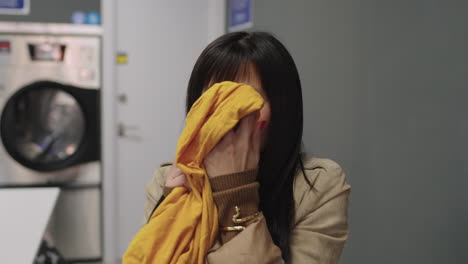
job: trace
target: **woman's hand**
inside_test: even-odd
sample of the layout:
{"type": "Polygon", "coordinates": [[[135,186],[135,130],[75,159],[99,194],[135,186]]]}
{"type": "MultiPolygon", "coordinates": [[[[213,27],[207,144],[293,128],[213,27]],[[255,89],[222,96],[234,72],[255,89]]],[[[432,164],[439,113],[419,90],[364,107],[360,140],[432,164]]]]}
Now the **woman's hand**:
{"type": "Polygon", "coordinates": [[[190,186],[186,178],[186,177],[180,169],[174,163],[169,169],[166,174],[166,176],[165,187],[170,188],[180,187],[184,186],[189,190],[190,190],[190,186]]]}
{"type": "Polygon", "coordinates": [[[204,159],[204,167],[209,177],[214,177],[222,175],[235,173],[257,168],[258,166],[260,155],[260,130],[265,126],[264,122],[257,125],[256,122],[256,116],[258,113],[254,112],[240,120],[238,126],[225,135],[204,159]]]}
{"type": "MultiPolygon", "coordinates": [[[[257,126],[255,123],[257,113],[252,113],[241,120],[236,129],[229,131],[204,159],[204,165],[207,172],[210,177],[240,172],[251,169],[257,168],[260,155],[260,132],[266,124],[262,122],[257,126]]],[[[190,190],[190,186],[183,173],[174,163],[167,172],[166,178],[165,187],[172,188],[184,186],[190,190]]]]}

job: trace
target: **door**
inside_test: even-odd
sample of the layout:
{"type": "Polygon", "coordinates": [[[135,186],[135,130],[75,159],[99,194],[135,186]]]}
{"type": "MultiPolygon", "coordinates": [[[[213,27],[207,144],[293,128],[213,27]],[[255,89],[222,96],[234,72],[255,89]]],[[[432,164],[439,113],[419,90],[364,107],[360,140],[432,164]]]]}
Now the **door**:
{"type": "Polygon", "coordinates": [[[118,254],[122,255],[127,248],[128,244],[141,226],[145,199],[145,186],[160,163],[172,160],[175,155],[176,142],[184,124],[184,106],[187,83],[195,61],[205,46],[216,36],[224,31],[224,8],[219,1],[140,1],[138,5],[131,1],[119,0],[116,7],[116,27],[117,51],[128,58],[126,63],[118,64],[116,69],[117,97],[117,123],[118,132],[116,166],[117,170],[117,210],[118,254]]]}

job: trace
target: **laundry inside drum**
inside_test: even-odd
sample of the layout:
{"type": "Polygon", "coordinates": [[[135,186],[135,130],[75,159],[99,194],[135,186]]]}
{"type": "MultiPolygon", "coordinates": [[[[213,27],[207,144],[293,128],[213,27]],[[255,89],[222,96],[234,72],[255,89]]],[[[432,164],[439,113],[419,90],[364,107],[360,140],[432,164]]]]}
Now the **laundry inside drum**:
{"type": "Polygon", "coordinates": [[[62,161],[76,153],[85,133],[85,123],[84,114],[77,100],[70,94],[62,90],[54,88],[41,88],[26,91],[16,98],[12,105],[11,111],[13,116],[15,133],[16,137],[14,140],[17,151],[25,159],[35,163],[48,163],[62,161]]]}

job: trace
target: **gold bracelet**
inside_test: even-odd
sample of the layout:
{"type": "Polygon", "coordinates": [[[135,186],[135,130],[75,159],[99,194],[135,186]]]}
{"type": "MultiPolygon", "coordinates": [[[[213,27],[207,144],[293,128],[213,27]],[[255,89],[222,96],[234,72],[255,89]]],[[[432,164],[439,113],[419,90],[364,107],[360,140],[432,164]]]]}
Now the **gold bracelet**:
{"type": "MultiPolygon", "coordinates": [[[[237,206],[235,206],[235,211],[237,212],[233,215],[232,220],[233,222],[238,224],[240,223],[244,223],[258,217],[260,213],[258,212],[252,215],[242,218],[238,218],[240,215],[240,208],[237,206]]],[[[235,226],[225,227],[221,226],[220,225],[219,230],[224,231],[241,231],[245,229],[247,227],[243,226],[235,226]]]]}
{"type": "Polygon", "coordinates": [[[224,227],[220,226],[222,227],[219,227],[219,230],[224,231],[241,231],[245,229],[247,227],[242,226],[238,226],[224,227]]]}
{"type": "Polygon", "coordinates": [[[233,215],[232,220],[235,223],[244,223],[253,219],[257,218],[259,214],[259,212],[256,213],[252,215],[242,218],[238,218],[240,215],[240,208],[237,206],[235,206],[235,211],[237,212],[233,215]]]}

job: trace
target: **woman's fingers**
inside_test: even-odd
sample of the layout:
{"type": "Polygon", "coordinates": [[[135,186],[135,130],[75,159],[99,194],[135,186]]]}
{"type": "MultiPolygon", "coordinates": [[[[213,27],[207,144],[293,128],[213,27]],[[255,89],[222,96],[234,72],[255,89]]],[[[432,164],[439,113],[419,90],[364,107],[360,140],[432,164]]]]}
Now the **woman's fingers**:
{"type": "Polygon", "coordinates": [[[259,112],[255,112],[248,115],[241,120],[240,119],[240,123],[237,134],[239,138],[238,139],[242,141],[247,143],[250,141],[253,130],[254,132],[256,120],[258,113],[259,112]]]}
{"type": "Polygon", "coordinates": [[[255,131],[257,116],[261,113],[257,111],[246,116],[239,121],[235,128],[232,129],[224,135],[222,139],[210,150],[209,154],[205,157],[203,162],[207,173],[210,177],[215,177],[221,175],[243,171],[258,166],[260,140],[258,140],[259,136],[252,137],[252,135],[255,131]],[[259,142],[251,142],[254,140],[259,142]]]}
{"type": "Polygon", "coordinates": [[[185,175],[183,174],[179,174],[181,175],[178,175],[166,182],[166,187],[173,188],[177,187],[181,187],[183,186],[190,190],[191,190],[190,184],[188,182],[185,175]]]}
{"type": "Polygon", "coordinates": [[[167,176],[167,178],[171,179],[176,177],[181,174],[183,174],[181,170],[175,165],[171,165],[171,167],[169,169],[167,176]]]}
{"type": "Polygon", "coordinates": [[[191,189],[186,177],[184,174],[182,174],[178,176],[174,179],[175,181],[176,183],[177,181],[177,186],[184,186],[188,188],[189,189],[191,189]]]}
{"type": "Polygon", "coordinates": [[[184,182],[184,178],[183,175],[177,175],[179,176],[174,176],[166,182],[166,186],[169,187],[173,188],[174,187],[183,186],[184,182]]]}
{"type": "Polygon", "coordinates": [[[251,136],[252,139],[251,140],[252,149],[257,153],[261,152],[260,151],[261,141],[261,132],[263,129],[265,125],[265,121],[259,121],[261,122],[257,122],[254,126],[254,130],[251,136]]]}
{"type": "Polygon", "coordinates": [[[227,132],[223,137],[217,144],[217,146],[215,146],[215,150],[217,151],[220,150],[222,151],[226,149],[233,142],[234,138],[234,132],[235,131],[231,130],[227,132]]]}
{"type": "Polygon", "coordinates": [[[185,175],[179,168],[174,165],[172,165],[172,166],[169,170],[166,180],[165,186],[171,188],[180,187],[184,186],[190,190],[190,185],[187,180],[185,175]]]}

